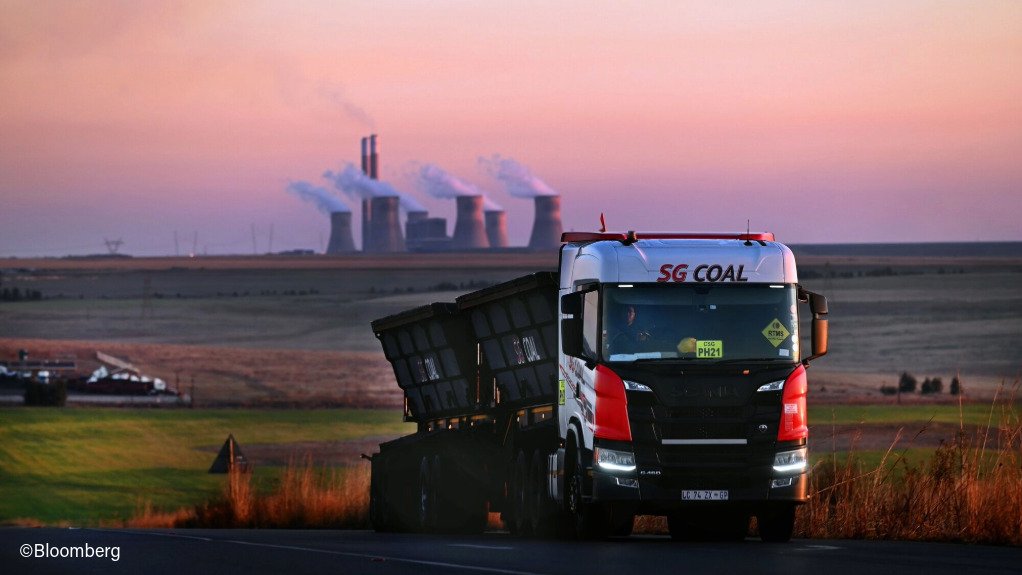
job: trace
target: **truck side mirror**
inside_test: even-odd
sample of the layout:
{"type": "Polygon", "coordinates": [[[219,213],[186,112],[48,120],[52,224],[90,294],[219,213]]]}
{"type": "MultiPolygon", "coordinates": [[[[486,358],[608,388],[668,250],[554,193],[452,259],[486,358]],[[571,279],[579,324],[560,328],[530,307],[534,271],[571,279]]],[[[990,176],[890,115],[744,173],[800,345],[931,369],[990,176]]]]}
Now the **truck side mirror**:
{"type": "Polygon", "coordinates": [[[582,317],[574,317],[561,319],[561,330],[562,350],[565,355],[575,357],[584,358],[582,330],[582,317]]]}
{"type": "Polygon", "coordinates": [[[805,290],[800,290],[800,296],[807,298],[811,311],[813,315],[811,340],[812,344],[812,355],[802,362],[806,364],[810,361],[826,354],[828,350],[828,321],[826,317],[828,313],[828,306],[827,299],[823,295],[805,290]]]}
{"type": "Polygon", "coordinates": [[[578,317],[582,312],[582,305],[584,292],[572,292],[561,297],[561,313],[578,317]]]}
{"type": "Polygon", "coordinates": [[[825,318],[814,318],[812,324],[812,356],[806,361],[825,355],[828,347],[828,320],[825,318]]]}

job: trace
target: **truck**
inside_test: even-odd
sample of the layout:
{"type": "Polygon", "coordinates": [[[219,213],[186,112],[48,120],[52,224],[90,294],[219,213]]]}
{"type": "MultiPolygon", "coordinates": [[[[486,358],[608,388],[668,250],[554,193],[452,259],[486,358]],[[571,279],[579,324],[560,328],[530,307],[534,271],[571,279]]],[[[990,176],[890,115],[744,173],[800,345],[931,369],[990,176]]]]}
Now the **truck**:
{"type": "Polygon", "coordinates": [[[745,539],[754,515],[763,541],[786,542],[792,537],[796,508],[808,499],[807,366],[827,351],[827,300],[799,285],[793,253],[770,233],[658,233],[654,232],[564,232],[556,271],[541,271],[457,297],[375,320],[371,325],[404,395],[404,420],[416,423],[416,432],[382,444],[371,457],[370,520],[377,531],[481,532],[494,512],[513,535],[565,536],[588,539],[630,535],[636,514],[665,516],[672,539],[745,539]],[[802,350],[803,327],[808,327],[809,350],[802,350]]]}

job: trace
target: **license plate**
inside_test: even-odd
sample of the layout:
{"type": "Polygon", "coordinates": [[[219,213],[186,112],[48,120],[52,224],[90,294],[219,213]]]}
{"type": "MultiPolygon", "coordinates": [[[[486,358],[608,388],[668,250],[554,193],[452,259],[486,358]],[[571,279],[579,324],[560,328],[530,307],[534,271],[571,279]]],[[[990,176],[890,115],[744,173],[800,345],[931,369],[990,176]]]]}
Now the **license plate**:
{"type": "Polygon", "coordinates": [[[725,501],[729,499],[729,490],[682,490],[682,500],[689,501],[725,501]]]}

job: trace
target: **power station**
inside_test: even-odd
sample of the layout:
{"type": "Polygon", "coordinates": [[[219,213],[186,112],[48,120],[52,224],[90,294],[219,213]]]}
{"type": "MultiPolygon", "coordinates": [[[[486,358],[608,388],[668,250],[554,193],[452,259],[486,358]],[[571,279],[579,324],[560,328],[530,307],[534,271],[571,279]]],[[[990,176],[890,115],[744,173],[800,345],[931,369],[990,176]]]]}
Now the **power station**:
{"type": "MultiPolygon", "coordinates": [[[[562,230],[560,196],[544,193],[533,196],[535,214],[528,247],[514,248],[509,247],[507,213],[476,190],[462,190],[452,196],[456,203],[456,218],[452,236],[447,236],[447,219],[431,216],[412,200],[405,207],[405,223],[401,224],[402,204],[411,199],[379,180],[380,157],[378,136],[374,134],[361,139],[361,176],[353,169],[361,180],[361,251],[367,253],[473,251],[484,250],[517,250],[540,251],[559,247],[562,230]]],[[[354,243],[351,212],[331,211],[331,231],[326,253],[330,255],[358,252],[354,243]]]]}

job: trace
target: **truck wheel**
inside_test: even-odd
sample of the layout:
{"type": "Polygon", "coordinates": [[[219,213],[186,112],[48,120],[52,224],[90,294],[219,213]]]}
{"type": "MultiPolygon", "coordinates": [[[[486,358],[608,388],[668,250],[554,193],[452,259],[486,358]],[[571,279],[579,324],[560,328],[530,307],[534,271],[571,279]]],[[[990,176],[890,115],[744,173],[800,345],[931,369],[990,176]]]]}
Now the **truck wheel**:
{"type": "Polygon", "coordinates": [[[572,518],[575,537],[582,540],[593,539],[601,539],[606,536],[606,526],[600,509],[594,503],[585,501],[585,462],[583,458],[582,449],[577,446],[573,446],[573,462],[570,472],[566,493],[568,511],[572,518]]]}
{"type": "Polygon", "coordinates": [[[757,519],[761,538],[764,542],[783,543],[790,541],[793,533],[795,517],[795,504],[788,504],[781,506],[773,507],[757,515],[757,519]]]}
{"type": "Polygon", "coordinates": [[[429,532],[435,527],[435,491],[433,487],[433,481],[429,456],[425,456],[421,459],[419,471],[419,501],[417,519],[417,530],[423,532],[429,532]]]}

